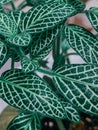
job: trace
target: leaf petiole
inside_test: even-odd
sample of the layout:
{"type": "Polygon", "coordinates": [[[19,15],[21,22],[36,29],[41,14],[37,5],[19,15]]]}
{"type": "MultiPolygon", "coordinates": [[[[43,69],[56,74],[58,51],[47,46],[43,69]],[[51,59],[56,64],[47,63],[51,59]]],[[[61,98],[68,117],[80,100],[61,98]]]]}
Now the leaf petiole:
{"type": "Polygon", "coordinates": [[[58,119],[56,119],[57,127],[58,125],[59,130],[66,130],[66,129],[63,124],[62,120],[58,119]]]}
{"type": "Polygon", "coordinates": [[[14,69],[14,54],[12,55],[11,64],[11,69],[14,69]]]}
{"type": "Polygon", "coordinates": [[[13,1],[10,1],[10,3],[12,7],[13,10],[16,10],[16,8],[13,1]]]}

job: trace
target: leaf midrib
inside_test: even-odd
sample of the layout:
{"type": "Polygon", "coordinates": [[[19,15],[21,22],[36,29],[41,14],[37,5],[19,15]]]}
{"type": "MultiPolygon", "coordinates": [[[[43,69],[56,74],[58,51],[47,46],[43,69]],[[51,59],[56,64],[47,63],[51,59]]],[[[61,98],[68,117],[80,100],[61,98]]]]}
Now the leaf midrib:
{"type": "MultiPolygon", "coordinates": [[[[2,82],[6,84],[10,84],[11,86],[15,85],[14,86],[20,89],[21,88],[27,92],[32,93],[30,94],[37,95],[35,96],[43,99],[41,100],[45,100],[45,102],[48,102],[46,103],[51,105],[48,105],[53,107],[53,105],[49,102],[46,100],[39,95],[33,92],[28,89],[25,88],[21,86],[21,87],[18,85],[14,83],[9,82],[11,81],[6,81],[5,79],[1,78],[0,79],[1,84],[2,82]]],[[[37,98],[37,99],[38,99],[39,98],[37,98]]],[[[55,107],[55,109],[56,109],[56,108],[55,107]]]]}

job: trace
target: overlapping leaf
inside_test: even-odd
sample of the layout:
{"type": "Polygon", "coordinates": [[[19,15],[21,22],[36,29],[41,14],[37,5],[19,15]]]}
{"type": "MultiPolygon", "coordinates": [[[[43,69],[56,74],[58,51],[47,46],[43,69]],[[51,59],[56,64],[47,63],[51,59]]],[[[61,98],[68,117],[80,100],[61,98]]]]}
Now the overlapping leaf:
{"type": "Polygon", "coordinates": [[[11,18],[11,20],[12,18],[15,23],[16,25],[17,23],[17,26],[20,32],[19,26],[23,19],[25,15],[26,14],[22,11],[11,11],[9,14],[9,15],[11,18]]]}
{"type": "MultiPolygon", "coordinates": [[[[85,9],[86,5],[83,1],[79,0],[67,0],[67,2],[73,6],[78,12],[81,12],[85,9]]],[[[65,1],[66,3],[66,0],[65,1]]]]}
{"type": "Polygon", "coordinates": [[[59,100],[52,91],[49,87],[49,85],[44,81],[36,75],[34,74],[26,74],[22,72],[23,71],[19,69],[16,69],[7,71],[5,73],[4,72],[0,79],[0,97],[4,100],[9,104],[13,106],[14,107],[24,110],[25,110],[32,113],[33,112],[37,112],[42,114],[45,115],[56,118],[56,117],[61,118],[66,118],[66,112],[65,112],[63,107],[59,100]]]}
{"type": "Polygon", "coordinates": [[[65,35],[71,47],[84,59],[87,63],[92,64],[97,64],[98,62],[98,42],[96,36],[94,35],[84,28],[76,25],[69,25],[65,27],[65,35]]]}
{"type": "Polygon", "coordinates": [[[35,6],[39,5],[46,2],[44,1],[46,0],[26,0],[28,4],[35,6]]]}
{"type": "Polygon", "coordinates": [[[86,11],[86,15],[94,28],[98,33],[98,8],[96,7],[91,8],[90,10],[86,11]]]}
{"type": "Polygon", "coordinates": [[[44,58],[44,57],[48,55],[51,50],[53,46],[53,42],[57,35],[59,31],[59,28],[57,27],[50,30],[45,31],[47,32],[41,33],[39,34],[41,35],[37,35],[37,36],[33,38],[33,42],[31,48],[31,58],[33,59],[40,60],[44,58]]]}
{"type": "Polygon", "coordinates": [[[33,71],[38,69],[39,67],[39,65],[37,61],[28,59],[28,58],[25,57],[21,59],[22,70],[26,73],[33,72],[33,71]]]}
{"type": "Polygon", "coordinates": [[[56,73],[58,73],[58,76],[53,78],[53,80],[55,84],[59,90],[67,100],[71,103],[78,109],[86,113],[97,115],[98,115],[98,66],[96,65],[68,65],[61,67],[56,70],[56,73]]]}
{"type": "Polygon", "coordinates": [[[80,115],[79,114],[72,104],[63,100],[62,103],[67,114],[67,119],[72,122],[76,123],[80,121],[80,115]]]}
{"type": "Polygon", "coordinates": [[[18,31],[18,30],[17,26],[11,18],[7,15],[3,13],[0,13],[0,34],[7,37],[12,37],[16,35],[18,31]]]}
{"type": "MultiPolygon", "coordinates": [[[[16,49],[16,47],[12,46],[7,46],[8,53],[8,57],[11,58],[14,54],[14,60],[15,62],[19,62],[21,58],[16,49]]],[[[24,52],[25,55],[29,54],[30,46],[26,47],[24,47],[22,48],[24,52]]]]}
{"type": "Polygon", "coordinates": [[[34,8],[33,8],[27,12],[26,16],[24,18],[22,23],[20,27],[21,27],[21,31],[27,31],[27,32],[32,34],[41,32],[53,27],[57,25],[61,22],[65,20],[67,18],[77,13],[77,12],[74,7],[70,6],[72,5],[64,4],[50,3],[48,4],[40,5],[34,8]]]}
{"type": "Polygon", "coordinates": [[[5,4],[13,0],[0,0],[0,4],[5,4]]]}
{"type": "Polygon", "coordinates": [[[23,112],[19,114],[10,122],[10,123],[7,128],[7,130],[41,130],[41,127],[40,118],[36,113],[35,115],[30,113],[23,112]]]}
{"type": "Polygon", "coordinates": [[[10,44],[22,47],[28,46],[31,42],[32,40],[31,35],[27,33],[19,33],[21,34],[17,34],[15,37],[11,38],[8,38],[7,40],[10,44]]]}
{"type": "Polygon", "coordinates": [[[5,44],[1,41],[0,42],[0,68],[1,68],[3,64],[6,59],[7,53],[7,48],[5,44]]]}

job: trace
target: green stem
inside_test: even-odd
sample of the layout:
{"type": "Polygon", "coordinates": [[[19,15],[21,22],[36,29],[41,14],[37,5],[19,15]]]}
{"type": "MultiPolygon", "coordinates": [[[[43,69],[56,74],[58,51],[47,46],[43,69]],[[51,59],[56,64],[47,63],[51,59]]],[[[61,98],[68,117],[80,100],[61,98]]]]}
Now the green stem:
{"type": "Polygon", "coordinates": [[[47,75],[54,76],[56,76],[56,78],[58,74],[53,71],[45,69],[39,68],[37,71],[47,75]]]}
{"type": "Polygon", "coordinates": [[[70,130],[72,130],[72,124],[70,122],[69,129],[70,130]]]}
{"type": "Polygon", "coordinates": [[[21,10],[27,6],[27,4],[24,0],[18,7],[17,10],[21,10]]]}
{"type": "Polygon", "coordinates": [[[14,69],[14,54],[12,55],[11,64],[11,69],[14,69]]]}
{"type": "Polygon", "coordinates": [[[17,52],[22,60],[23,57],[27,57],[26,56],[21,47],[17,47],[17,52]]]}
{"type": "Polygon", "coordinates": [[[72,55],[77,55],[77,53],[73,53],[75,52],[71,53],[65,53],[65,55],[63,56],[68,57],[72,55]]]}
{"type": "Polygon", "coordinates": [[[55,57],[56,59],[60,54],[60,49],[61,37],[61,31],[60,29],[56,40],[55,41],[54,47],[53,50],[53,58],[55,61],[55,57]]]}
{"type": "Polygon", "coordinates": [[[12,7],[13,10],[16,10],[16,8],[13,1],[10,2],[10,3],[12,7]]]}
{"type": "Polygon", "coordinates": [[[63,123],[62,120],[58,119],[56,119],[56,122],[58,126],[59,130],[66,130],[66,128],[65,128],[63,123]]]}

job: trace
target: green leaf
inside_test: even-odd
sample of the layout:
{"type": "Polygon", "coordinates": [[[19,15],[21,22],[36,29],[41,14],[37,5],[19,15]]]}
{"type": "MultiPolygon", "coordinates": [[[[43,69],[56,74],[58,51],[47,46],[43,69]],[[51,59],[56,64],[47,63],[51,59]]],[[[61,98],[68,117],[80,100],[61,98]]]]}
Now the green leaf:
{"type": "Polygon", "coordinates": [[[0,34],[6,37],[12,37],[16,35],[18,31],[18,30],[17,26],[14,22],[7,14],[1,13],[0,14],[0,34]]]}
{"type": "Polygon", "coordinates": [[[67,119],[72,122],[77,123],[80,121],[80,115],[79,114],[72,104],[68,102],[63,100],[62,103],[67,114],[67,119]]]}
{"type": "Polygon", "coordinates": [[[98,7],[94,7],[90,9],[91,10],[86,11],[86,15],[89,20],[91,23],[94,29],[98,32],[98,7]]]}
{"type": "Polygon", "coordinates": [[[4,14],[4,9],[0,3],[0,13],[3,12],[4,14]]]}
{"type": "Polygon", "coordinates": [[[21,34],[17,34],[15,37],[11,38],[9,38],[6,40],[10,43],[9,44],[21,47],[24,47],[29,46],[29,45],[32,41],[31,35],[27,33],[19,33],[21,34]]]}
{"type": "Polygon", "coordinates": [[[57,27],[55,28],[54,28],[50,30],[44,31],[46,32],[41,33],[33,38],[33,42],[31,48],[31,58],[36,60],[40,60],[44,58],[48,55],[52,48],[54,43],[53,42],[57,35],[59,31],[59,28],[57,27]]]}
{"type": "MultiPolygon", "coordinates": [[[[68,4],[70,4],[79,12],[83,12],[84,8],[85,10],[86,4],[81,0],[67,0],[68,2],[68,4]]],[[[66,2],[66,1],[65,0],[65,2],[66,2]]]]}
{"type": "Polygon", "coordinates": [[[88,63],[91,64],[97,64],[98,62],[98,44],[96,36],[94,35],[84,28],[76,25],[69,25],[65,27],[65,35],[67,39],[67,40],[72,48],[88,63]]]}
{"type": "Polygon", "coordinates": [[[66,4],[62,4],[52,3],[54,4],[49,3],[51,4],[47,4],[36,6],[38,7],[32,8],[32,9],[28,11],[23,20],[22,24],[20,25],[21,31],[27,31],[27,32],[32,34],[39,33],[46,30],[50,28],[52,28],[62,22],[67,18],[77,13],[75,9],[76,8],[74,8],[70,5],[66,4]]]}
{"type": "Polygon", "coordinates": [[[13,0],[0,0],[0,4],[5,4],[10,2],[11,1],[13,0]]]}
{"type": "Polygon", "coordinates": [[[59,99],[58,98],[49,87],[49,85],[43,80],[39,77],[33,73],[32,74],[30,73],[27,74],[23,73],[23,71],[19,69],[13,69],[15,70],[10,70],[5,72],[1,77],[0,82],[0,97],[5,101],[12,106],[28,112],[34,113],[37,112],[43,115],[48,116],[54,118],[66,118],[66,112],[65,112],[63,107],[59,99]]]}
{"type": "MultiPolygon", "coordinates": [[[[14,53],[14,60],[15,62],[19,62],[21,59],[21,58],[17,51],[16,46],[10,46],[8,45],[7,47],[8,51],[8,55],[7,55],[10,59],[13,55],[14,53]]],[[[22,49],[25,54],[25,55],[29,54],[30,48],[30,46],[26,47],[23,47],[22,49]]]]}
{"type": "Polygon", "coordinates": [[[25,73],[33,72],[33,71],[38,69],[39,67],[39,65],[37,61],[29,59],[26,57],[25,57],[21,59],[21,63],[22,69],[25,73]]]}
{"type": "Polygon", "coordinates": [[[7,48],[5,44],[1,41],[0,42],[0,68],[1,68],[5,61],[7,56],[7,48]]]}
{"type": "Polygon", "coordinates": [[[35,115],[30,113],[24,112],[22,112],[16,116],[10,123],[7,128],[7,130],[41,130],[41,125],[40,118],[36,113],[35,115]]]}
{"type": "Polygon", "coordinates": [[[35,6],[39,5],[46,2],[44,1],[46,0],[26,0],[29,5],[31,5],[35,6]]]}
{"type": "Polygon", "coordinates": [[[60,67],[55,71],[58,75],[56,78],[55,76],[53,80],[56,86],[61,93],[67,100],[69,102],[74,106],[81,111],[86,112],[84,113],[92,114],[97,116],[98,114],[98,66],[96,65],[77,65],[73,64],[75,65],[68,65],[60,67]]]}
{"type": "Polygon", "coordinates": [[[25,13],[22,11],[12,11],[8,13],[10,14],[9,15],[14,22],[17,26],[19,30],[20,33],[20,31],[19,26],[21,22],[22,24],[23,17],[24,19],[25,13]]]}

